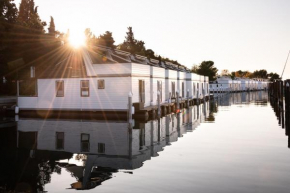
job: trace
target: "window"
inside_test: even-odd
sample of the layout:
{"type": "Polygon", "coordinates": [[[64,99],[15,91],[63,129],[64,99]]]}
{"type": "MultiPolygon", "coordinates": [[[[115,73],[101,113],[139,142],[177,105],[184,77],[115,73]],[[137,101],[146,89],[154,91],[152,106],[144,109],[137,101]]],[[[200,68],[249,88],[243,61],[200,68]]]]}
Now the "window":
{"type": "Polygon", "coordinates": [[[160,102],[162,102],[162,81],[157,81],[157,93],[159,90],[160,94],[160,102]]]}
{"type": "Polygon", "coordinates": [[[35,78],[35,68],[36,67],[32,66],[30,68],[30,78],[35,78]]]}
{"type": "Polygon", "coordinates": [[[89,97],[89,80],[81,80],[81,97],[89,97]]]}
{"type": "Polygon", "coordinates": [[[105,153],[105,144],[103,143],[98,143],[98,153],[105,153]]]}
{"type": "Polygon", "coordinates": [[[81,151],[84,152],[89,152],[90,148],[90,135],[88,134],[81,134],[81,151]]]}
{"type": "Polygon", "coordinates": [[[56,81],[56,97],[64,97],[64,81],[56,81]]]}
{"type": "Polygon", "coordinates": [[[56,132],[56,149],[60,150],[58,149],[64,149],[64,132],[56,132]]]}
{"type": "Polygon", "coordinates": [[[175,97],[175,82],[171,82],[172,89],[171,87],[172,94],[172,97],[175,97]]]}
{"type": "Polygon", "coordinates": [[[193,84],[193,95],[195,96],[196,95],[195,84],[194,82],[193,84]]]}
{"type": "Polygon", "coordinates": [[[182,82],[182,98],[184,98],[184,82],[182,82]]]}
{"type": "Polygon", "coordinates": [[[145,81],[143,80],[139,80],[139,101],[140,103],[144,103],[145,101],[145,81]]]}
{"type": "Polygon", "coordinates": [[[101,80],[98,80],[98,89],[105,89],[105,82],[102,78],[101,80]]]}

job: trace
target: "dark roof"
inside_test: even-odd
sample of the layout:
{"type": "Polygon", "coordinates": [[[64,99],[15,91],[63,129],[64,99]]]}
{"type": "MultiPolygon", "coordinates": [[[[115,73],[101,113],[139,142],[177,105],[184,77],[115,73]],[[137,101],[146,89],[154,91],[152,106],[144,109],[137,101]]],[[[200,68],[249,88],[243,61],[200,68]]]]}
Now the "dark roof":
{"type": "Polygon", "coordinates": [[[66,46],[63,46],[48,55],[41,57],[37,66],[36,67],[36,77],[39,78],[65,78],[82,77],[86,77],[86,71],[84,62],[83,57],[83,50],[79,49],[73,49],[66,46]]]}
{"type": "Polygon", "coordinates": [[[92,64],[100,64],[117,63],[117,62],[113,60],[108,57],[107,58],[107,54],[106,51],[105,51],[98,49],[94,49],[91,48],[87,49],[87,51],[92,61],[92,64]]]}
{"type": "Polygon", "coordinates": [[[165,61],[160,63],[160,60],[148,59],[143,56],[130,54],[130,53],[119,50],[115,50],[102,46],[95,46],[87,48],[78,49],[74,49],[66,45],[59,47],[55,50],[40,57],[36,60],[30,65],[36,67],[36,78],[67,78],[86,77],[86,70],[83,57],[84,54],[88,54],[93,65],[94,64],[101,64],[124,63],[133,62],[142,64],[170,69],[178,71],[188,72],[190,70],[184,66],[165,61]]]}

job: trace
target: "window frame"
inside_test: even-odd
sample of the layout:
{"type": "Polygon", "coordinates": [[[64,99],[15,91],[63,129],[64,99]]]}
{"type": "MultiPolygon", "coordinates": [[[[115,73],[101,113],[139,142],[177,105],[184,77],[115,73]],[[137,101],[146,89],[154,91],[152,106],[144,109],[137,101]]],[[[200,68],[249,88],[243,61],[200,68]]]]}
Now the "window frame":
{"type": "Polygon", "coordinates": [[[160,102],[162,102],[162,81],[161,80],[157,80],[157,93],[159,90],[160,94],[160,102]]]}
{"type": "Polygon", "coordinates": [[[56,80],[55,83],[55,88],[56,94],[55,92],[56,97],[64,97],[65,94],[64,91],[65,93],[64,88],[64,80],[56,80]],[[59,85],[57,84],[62,83],[62,88],[63,92],[61,96],[58,92],[59,91],[58,88],[59,90],[59,85]]]}
{"type": "Polygon", "coordinates": [[[98,143],[98,153],[103,154],[105,154],[106,150],[105,152],[105,143],[98,143]],[[103,148],[103,149],[102,150],[102,148],[103,148]]]}
{"type": "Polygon", "coordinates": [[[89,80],[81,80],[80,83],[80,96],[83,97],[90,97],[90,84],[89,80]],[[88,95],[83,95],[83,89],[87,89],[88,93],[88,95]],[[88,86],[87,87],[83,87],[83,83],[82,85],[83,82],[88,82],[88,86]]]}
{"type": "Polygon", "coordinates": [[[80,139],[81,143],[81,152],[90,152],[90,134],[85,133],[81,133],[80,139]],[[84,151],[84,146],[82,145],[87,144],[87,151],[84,151]],[[83,136],[87,136],[89,138],[87,140],[83,140],[83,136]]]}
{"type": "Polygon", "coordinates": [[[98,89],[105,89],[105,80],[103,79],[99,79],[98,82],[98,89]],[[101,87],[100,81],[101,82],[103,82],[103,86],[101,87]]]}
{"type": "Polygon", "coordinates": [[[56,140],[55,144],[56,146],[56,150],[63,150],[64,149],[65,139],[65,133],[63,132],[56,132],[56,136],[55,134],[56,140]],[[63,136],[62,147],[59,148],[58,145],[58,134],[62,134],[63,136]]]}
{"type": "Polygon", "coordinates": [[[175,81],[171,81],[171,93],[172,93],[171,97],[174,98],[175,98],[176,94],[175,96],[176,93],[174,92],[176,92],[175,81]]]}

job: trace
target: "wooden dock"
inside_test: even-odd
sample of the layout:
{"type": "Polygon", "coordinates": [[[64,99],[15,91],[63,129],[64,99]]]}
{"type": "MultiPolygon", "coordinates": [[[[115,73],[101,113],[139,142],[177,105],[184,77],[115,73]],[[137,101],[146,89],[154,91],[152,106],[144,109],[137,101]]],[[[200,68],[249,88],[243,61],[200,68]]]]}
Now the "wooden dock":
{"type": "MultiPolygon", "coordinates": [[[[208,96],[203,99],[192,99],[180,100],[178,105],[176,100],[175,100],[170,103],[164,103],[160,104],[160,109],[161,113],[160,116],[163,116],[171,113],[175,113],[179,110],[178,109],[188,108],[191,106],[197,105],[209,100],[209,99],[213,99],[213,95],[209,96],[208,96]]],[[[133,116],[133,118],[137,119],[142,118],[142,119],[148,117],[146,118],[155,119],[157,116],[158,118],[158,106],[156,105],[144,107],[138,103],[133,103],[134,109],[135,107],[135,112],[133,116]]]]}
{"type": "Polygon", "coordinates": [[[0,99],[0,111],[13,110],[14,110],[14,108],[17,103],[17,98],[13,96],[1,96],[0,99]]]}

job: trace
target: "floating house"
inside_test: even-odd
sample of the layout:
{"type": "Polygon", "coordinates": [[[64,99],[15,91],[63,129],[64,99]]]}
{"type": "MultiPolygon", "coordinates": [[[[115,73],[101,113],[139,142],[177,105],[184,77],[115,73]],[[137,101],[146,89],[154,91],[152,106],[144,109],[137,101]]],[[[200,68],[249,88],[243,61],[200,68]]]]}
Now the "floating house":
{"type": "Polygon", "coordinates": [[[216,80],[211,82],[210,85],[210,92],[214,93],[215,92],[236,92],[251,91],[264,90],[268,88],[268,85],[269,81],[265,79],[257,79],[241,78],[239,77],[234,79],[230,79],[232,78],[228,76],[221,76],[223,77],[218,77],[216,80]]]}
{"type": "Polygon", "coordinates": [[[210,92],[219,92],[232,91],[236,88],[235,87],[233,80],[232,81],[231,77],[225,76],[221,76],[223,77],[218,77],[217,80],[214,81],[210,83],[210,92]]]}
{"type": "Polygon", "coordinates": [[[160,61],[133,54],[119,50],[114,50],[106,47],[98,46],[74,51],[64,48],[52,57],[41,60],[42,64],[45,68],[45,73],[35,73],[36,91],[34,96],[18,96],[18,104],[20,111],[79,111],[100,112],[127,113],[128,105],[128,94],[132,92],[132,100],[135,107],[139,110],[157,105],[157,96],[159,93],[161,105],[171,103],[176,100],[176,93],[178,90],[180,101],[191,99],[187,94],[187,90],[197,90],[197,94],[192,93],[191,98],[199,98],[208,97],[210,93],[206,90],[208,83],[208,78],[191,73],[190,70],[180,65],[160,61]]]}

